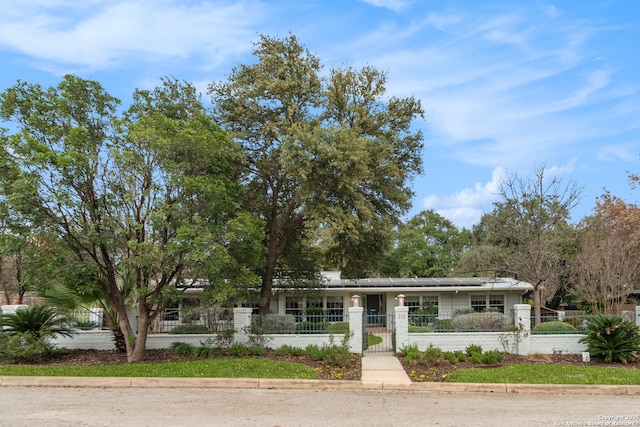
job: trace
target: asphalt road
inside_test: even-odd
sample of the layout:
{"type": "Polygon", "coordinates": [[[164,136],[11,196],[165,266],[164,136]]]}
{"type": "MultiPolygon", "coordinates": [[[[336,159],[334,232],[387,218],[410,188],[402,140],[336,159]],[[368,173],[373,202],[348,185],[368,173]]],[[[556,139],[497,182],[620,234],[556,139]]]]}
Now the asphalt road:
{"type": "Polygon", "coordinates": [[[0,426],[11,426],[260,426],[264,427],[311,426],[538,426],[616,425],[640,426],[640,396],[495,393],[458,393],[364,390],[277,390],[255,389],[137,388],[72,388],[38,387],[0,387],[0,426]]]}

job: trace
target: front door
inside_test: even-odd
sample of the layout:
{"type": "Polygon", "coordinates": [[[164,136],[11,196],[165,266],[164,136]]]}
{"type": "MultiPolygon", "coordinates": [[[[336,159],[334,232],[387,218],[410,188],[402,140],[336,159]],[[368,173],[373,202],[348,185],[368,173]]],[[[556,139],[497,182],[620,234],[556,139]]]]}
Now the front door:
{"type": "Polygon", "coordinates": [[[367,322],[367,326],[381,326],[380,308],[381,304],[381,294],[373,294],[371,295],[366,295],[366,304],[367,322]]]}

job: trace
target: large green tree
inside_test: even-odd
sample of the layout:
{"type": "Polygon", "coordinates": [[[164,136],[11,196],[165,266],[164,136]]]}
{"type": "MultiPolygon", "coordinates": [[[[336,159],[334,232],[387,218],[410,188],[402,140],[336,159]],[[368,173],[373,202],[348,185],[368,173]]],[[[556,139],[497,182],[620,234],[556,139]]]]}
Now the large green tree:
{"type": "Polygon", "coordinates": [[[386,74],[370,66],[359,69],[340,67],[323,74],[320,59],[300,44],[294,35],[283,38],[262,36],[254,49],[255,63],[234,68],[227,80],[210,84],[216,120],[243,146],[249,173],[247,180],[250,190],[246,205],[265,221],[265,259],[259,272],[262,277],[260,313],[268,313],[274,279],[279,271],[314,272],[324,255],[327,263],[340,269],[345,277],[357,277],[374,270],[393,241],[393,228],[409,206],[412,194],[408,182],[422,170],[422,132],[411,128],[413,119],[423,114],[420,102],[412,97],[386,97],[386,74]],[[317,236],[321,236],[326,243],[318,245],[317,236]]]}
{"type": "Polygon", "coordinates": [[[408,220],[400,229],[397,245],[391,257],[390,264],[396,267],[394,272],[392,268],[387,272],[400,277],[445,277],[451,275],[455,270],[459,258],[469,246],[472,234],[466,229],[460,230],[450,221],[432,210],[425,210],[408,220]]]}
{"type": "Polygon", "coordinates": [[[127,358],[130,362],[143,361],[149,325],[176,293],[176,287],[192,277],[210,276],[249,282],[253,275],[233,258],[233,246],[251,251],[250,240],[262,235],[255,231],[258,223],[254,216],[239,211],[237,200],[242,190],[239,184],[241,149],[208,117],[193,85],[166,78],[162,86],[152,91],[135,91],[130,109],[121,117],[117,112],[120,101],[108,94],[99,83],[68,75],[58,85],[47,89],[20,81],[0,94],[0,117],[10,123],[15,132],[4,131],[2,135],[2,168],[11,172],[0,178],[1,190],[26,223],[39,232],[34,238],[43,246],[51,238],[51,247],[63,243],[70,253],[64,260],[78,283],[96,287],[117,313],[119,325],[126,339],[127,358]],[[134,334],[134,323],[128,312],[128,302],[135,302],[138,332],[134,334]],[[132,301],[127,301],[123,288],[129,288],[132,301]]]}

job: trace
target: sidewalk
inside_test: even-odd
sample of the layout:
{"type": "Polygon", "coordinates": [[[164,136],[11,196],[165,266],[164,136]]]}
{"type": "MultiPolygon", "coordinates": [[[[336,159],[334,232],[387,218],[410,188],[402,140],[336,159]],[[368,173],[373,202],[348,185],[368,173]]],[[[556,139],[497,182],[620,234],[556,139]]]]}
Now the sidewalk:
{"type": "Polygon", "coordinates": [[[361,381],[366,384],[369,383],[380,383],[402,385],[411,385],[411,380],[407,375],[398,359],[390,353],[368,353],[362,359],[362,372],[361,381]]]}

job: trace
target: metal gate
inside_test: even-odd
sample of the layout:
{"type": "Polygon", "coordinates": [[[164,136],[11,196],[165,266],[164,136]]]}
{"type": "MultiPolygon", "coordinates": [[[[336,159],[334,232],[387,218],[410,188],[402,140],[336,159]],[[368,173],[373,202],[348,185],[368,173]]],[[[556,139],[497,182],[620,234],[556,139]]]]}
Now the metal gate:
{"type": "Polygon", "coordinates": [[[381,314],[365,313],[363,320],[363,347],[366,353],[395,352],[395,339],[394,314],[381,314]]]}

